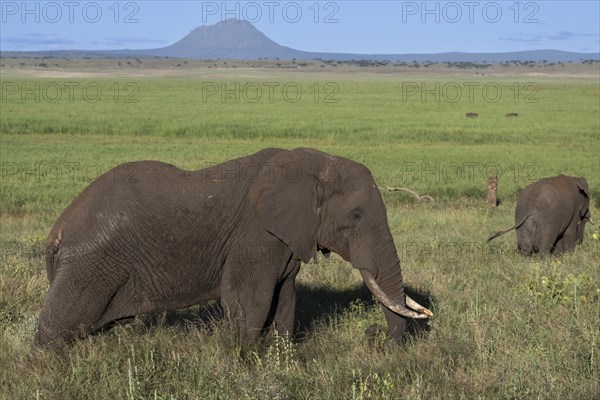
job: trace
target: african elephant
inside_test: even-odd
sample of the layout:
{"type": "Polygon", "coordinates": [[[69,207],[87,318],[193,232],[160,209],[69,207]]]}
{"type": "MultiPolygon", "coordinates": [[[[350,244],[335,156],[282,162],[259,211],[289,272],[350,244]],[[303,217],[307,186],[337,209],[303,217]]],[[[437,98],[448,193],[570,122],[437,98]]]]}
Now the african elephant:
{"type": "Polygon", "coordinates": [[[132,162],[115,167],[95,180],[66,208],[51,230],[46,247],[46,264],[50,286],[43,303],[36,340],[40,344],[61,345],[113,322],[143,313],[184,308],[211,299],[220,299],[225,315],[232,319],[248,340],[257,339],[273,322],[281,335],[293,331],[295,319],[295,279],[302,261],[306,263],[319,252],[335,252],[359,270],[366,285],[383,306],[390,337],[399,341],[408,318],[426,318],[433,313],[405,295],[399,259],[387,221],[385,206],[370,171],[359,163],[310,149],[300,148],[294,150],[268,149],[201,170],[186,171],[169,164],[155,161],[132,162]]]}
{"type": "Polygon", "coordinates": [[[529,256],[534,253],[559,255],[564,252],[573,250],[576,244],[582,243],[586,223],[591,217],[589,209],[589,190],[587,180],[583,177],[558,176],[545,178],[526,187],[521,191],[516,205],[515,218],[515,226],[507,230],[498,232],[488,238],[488,242],[497,237],[511,230],[516,228],[518,247],[522,254],[529,256]]]}

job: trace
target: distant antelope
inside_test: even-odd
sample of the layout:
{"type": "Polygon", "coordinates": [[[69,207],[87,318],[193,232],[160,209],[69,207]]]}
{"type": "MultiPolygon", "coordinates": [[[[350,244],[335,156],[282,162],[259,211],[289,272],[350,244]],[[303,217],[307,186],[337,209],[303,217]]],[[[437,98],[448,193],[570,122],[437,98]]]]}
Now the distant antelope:
{"type": "Polygon", "coordinates": [[[478,117],[478,113],[472,112],[468,112],[467,114],[466,112],[466,117],[469,118],[476,118],[478,117]]]}
{"type": "Polygon", "coordinates": [[[511,112],[504,115],[506,116],[504,117],[509,118],[518,117],[518,113],[515,112],[511,112]]]}

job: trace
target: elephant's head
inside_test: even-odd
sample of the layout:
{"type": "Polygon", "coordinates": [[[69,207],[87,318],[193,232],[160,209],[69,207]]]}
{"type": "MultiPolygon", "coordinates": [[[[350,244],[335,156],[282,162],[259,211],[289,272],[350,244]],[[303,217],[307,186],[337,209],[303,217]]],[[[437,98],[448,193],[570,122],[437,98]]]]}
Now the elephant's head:
{"type": "Polygon", "coordinates": [[[415,318],[426,318],[433,313],[418,304],[404,293],[403,283],[399,259],[388,224],[385,206],[376,184],[369,170],[359,163],[340,157],[334,157],[312,149],[296,149],[277,153],[263,168],[251,189],[250,195],[264,228],[287,244],[300,259],[307,263],[320,250],[325,253],[332,250],[359,270],[368,288],[383,305],[388,325],[388,334],[397,339],[402,335],[405,324],[404,317],[415,318]]]}
{"type": "Polygon", "coordinates": [[[581,244],[583,241],[584,232],[586,223],[591,219],[591,214],[589,210],[589,187],[587,181],[584,177],[574,177],[573,179],[578,189],[578,208],[580,219],[578,222],[576,237],[577,243],[581,244]]]}

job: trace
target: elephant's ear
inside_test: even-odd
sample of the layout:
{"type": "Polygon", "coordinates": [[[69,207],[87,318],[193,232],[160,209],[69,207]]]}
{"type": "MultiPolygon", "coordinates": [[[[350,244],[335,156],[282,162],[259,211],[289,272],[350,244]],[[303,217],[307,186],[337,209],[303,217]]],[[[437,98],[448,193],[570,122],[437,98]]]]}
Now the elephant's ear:
{"type": "Polygon", "coordinates": [[[576,177],[578,178],[574,178],[575,182],[577,185],[580,191],[586,198],[589,198],[589,187],[587,181],[585,177],[576,177]]]}
{"type": "Polygon", "coordinates": [[[318,155],[301,151],[295,150],[277,154],[263,165],[250,189],[249,197],[264,228],[288,245],[294,254],[305,263],[317,254],[317,228],[319,217],[320,204],[322,200],[322,190],[318,177],[314,173],[318,155]]]}

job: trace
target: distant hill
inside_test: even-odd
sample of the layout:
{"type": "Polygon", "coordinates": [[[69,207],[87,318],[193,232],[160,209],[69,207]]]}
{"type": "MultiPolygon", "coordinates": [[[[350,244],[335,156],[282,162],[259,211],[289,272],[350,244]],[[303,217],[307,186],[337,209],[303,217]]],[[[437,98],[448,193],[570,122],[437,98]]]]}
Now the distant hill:
{"type": "Polygon", "coordinates": [[[429,54],[363,54],[306,52],[283,46],[273,41],[248,22],[231,19],[209,26],[201,26],[196,28],[178,42],[164,48],[137,50],[75,51],[12,52],[2,52],[1,57],[70,57],[81,58],[85,57],[96,58],[136,56],[134,57],[164,57],[198,59],[227,59],[250,60],[262,59],[299,60],[311,60],[316,59],[346,61],[353,60],[394,61],[407,62],[411,61],[493,63],[516,61],[579,62],[583,60],[600,60],[600,53],[580,53],[555,50],[542,50],[496,53],[469,53],[453,52],[429,54]]]}
{"type": "Polygon", "coordinates": [[[196,28],[183,38],[172,45],[158,49],[146,50],[141,54],[169,57],[200,59],[253,59],[264,58],[273,59],[277,58],[284,59],[314,59],[311,54],[289,48],[278,44],[270,39],[247,21],[237,21],[232,19],[209,26],[201,26],[196,28]]]}

